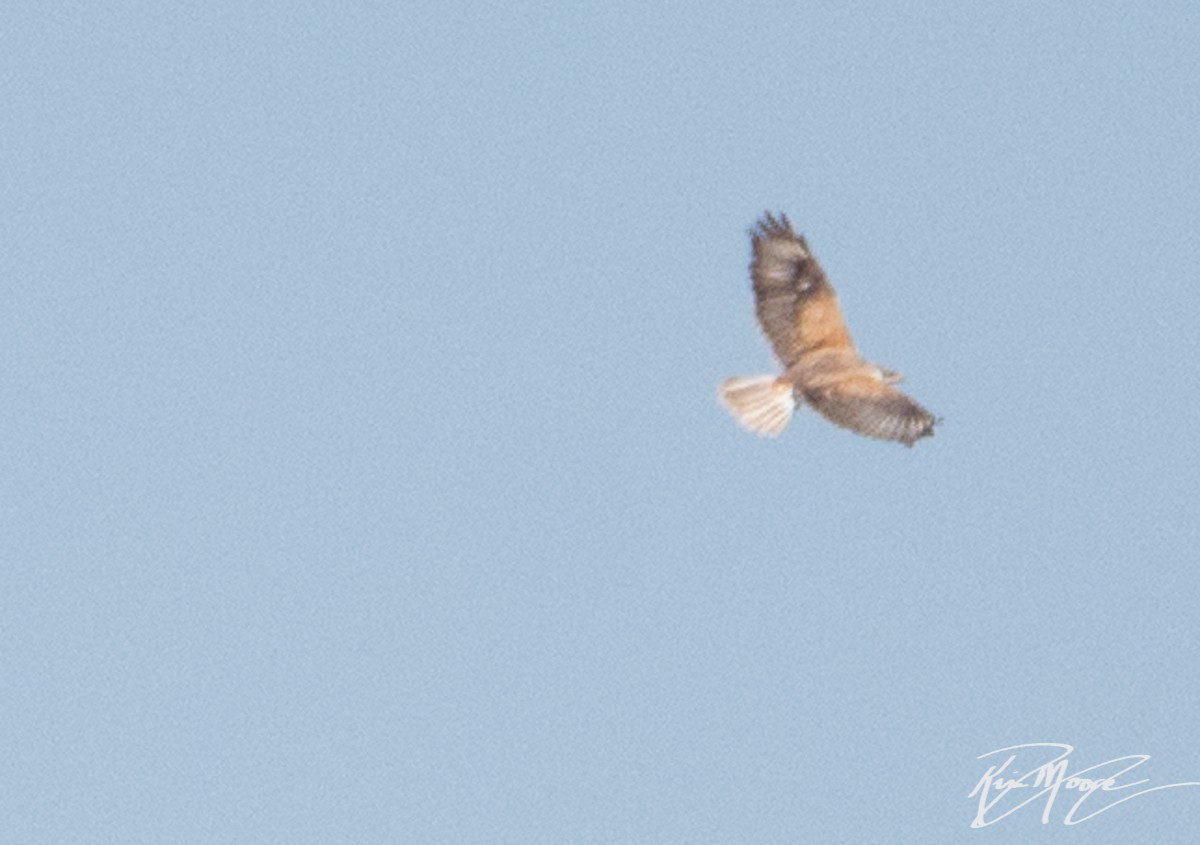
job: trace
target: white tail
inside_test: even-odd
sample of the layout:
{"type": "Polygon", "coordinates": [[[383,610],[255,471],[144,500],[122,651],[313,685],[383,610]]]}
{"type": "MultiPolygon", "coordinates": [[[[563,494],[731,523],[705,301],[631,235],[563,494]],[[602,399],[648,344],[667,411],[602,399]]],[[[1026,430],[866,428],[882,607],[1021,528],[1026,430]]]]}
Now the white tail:
{"type": "Polygon", "coordinates": [[[795,407],[795,401],[792,382],[788,379],[769,375],[737,377],[727,379],[720,384],[718,394],[720,400],[741,426],[761,436],[775,437],[781,433],[790,421],[795,407]]]}

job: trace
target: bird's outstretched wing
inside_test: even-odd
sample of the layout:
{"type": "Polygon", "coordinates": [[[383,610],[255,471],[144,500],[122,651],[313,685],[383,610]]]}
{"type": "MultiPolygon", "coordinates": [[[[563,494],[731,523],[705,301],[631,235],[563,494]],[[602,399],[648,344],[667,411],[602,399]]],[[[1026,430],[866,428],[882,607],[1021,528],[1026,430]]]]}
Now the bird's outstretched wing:
{"type": "Polygon", "coordinates": [[[802,355],[819,349],[834,348],[853,349],[853,343],[844,322],[834,291],[803,237],[796,234],[786,216],[775,217],[767,212],[751,231],[753,250],[751,270],[758,319],[778,358],[785,368],[794,365],[802,355]]]}
{"type": "Polygon", "coordinates": [[[919,439],[933,434],[938,419],[902,392],[876,379],[863,375],[855,375],[804,393],[804,398],[816,410],[833,423],[868,437],[897,441],[910,447],[919,439]]]}

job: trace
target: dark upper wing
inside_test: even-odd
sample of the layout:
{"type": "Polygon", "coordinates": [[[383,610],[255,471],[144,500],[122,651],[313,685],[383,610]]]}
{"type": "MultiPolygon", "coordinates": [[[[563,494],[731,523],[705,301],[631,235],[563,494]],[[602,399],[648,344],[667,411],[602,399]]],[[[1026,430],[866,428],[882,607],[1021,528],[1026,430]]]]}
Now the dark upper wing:
{"type": "Polygon", "coordinates": [[[842,317],[836,296],[817,260],[813,257],[803,237],[796,234],[786,216],[780,215],[779,220],[768,212],[751,231],[753,250],[751,270],[758,319],[778,358],[785,367],[792,366],[804,353],[820,348],[854,347],[842,317]]]}
{"type": "Polygon", "coordinates": [[[854,376],[819,389],[805,392],[805,399],[819,412],[833,423],[868,437],[897,441],[911,447],[916,440],[926,436],[932,436],[937,419],[925,409],[904,394],[888,385],[867,376],[854,376]]]}

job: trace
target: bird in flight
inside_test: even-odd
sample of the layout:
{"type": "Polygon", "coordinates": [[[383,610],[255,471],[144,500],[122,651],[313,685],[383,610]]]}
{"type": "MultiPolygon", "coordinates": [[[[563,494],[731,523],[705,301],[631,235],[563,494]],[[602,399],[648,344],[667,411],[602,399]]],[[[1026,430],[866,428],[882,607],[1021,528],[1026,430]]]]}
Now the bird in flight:
{"type": "Polygon", "coordinates": [[[753,250],[751,272],[758,320],[784,370],[784,374],[728,378],[719,385],[719,399],[740,425],[759,435],[775,437],[788,425],[797,404],[807,404],[834,424],[871,438],[897,441],[910,448],[918,439],[933,435],[937,418],[893,386],[903,380],[900,374],[867,361],[858,352],[847,329],[835,293],[803,237],[796,234],[785,214],[777,219],[768,212],[751,231],[753,250]]]}

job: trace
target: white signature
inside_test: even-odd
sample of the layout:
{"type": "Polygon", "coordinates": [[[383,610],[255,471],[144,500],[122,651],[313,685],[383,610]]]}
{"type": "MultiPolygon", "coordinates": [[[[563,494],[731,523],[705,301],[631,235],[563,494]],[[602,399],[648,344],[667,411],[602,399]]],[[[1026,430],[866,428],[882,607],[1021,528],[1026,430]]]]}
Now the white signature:
{"type": "Polygon", "coordinates": [[[1150,792],[1188,786],[1200,786],[1200,782],[1186,782],[1148,787],[1108,802],[1098,794],[1119,792],[1147,783],[1147,779],[1118,783],[1120,777],[1150,759],[1149,755],[1127,755],[1068,773],[1068,757],[1075,749],[1070,745],[1058,743],[1030,743],[997,749],[979,756],[979,760],[1007,753],[1008,757],[1000,764],[989,766],[968,797],[978,797],[978,810],[970,827],[979,829],[995,823],[1045,795],[1042,824],[1049,823],[1052,808],[1060,790],[1080,794],[1062,819],[1065,825],[1079,824],[1117,805],[1150,792]],[[1086,815],[1078,816],[1085,803],[1089,801],[1086,815]],[[1039,790],[1031,793],[1021,792],[1030,789],[1039,790]],[[1056,752],[1057,756],[1045,759],[1056,752]],[[1017,802],[1022,795],[1028,796],[1017,802]]]}

